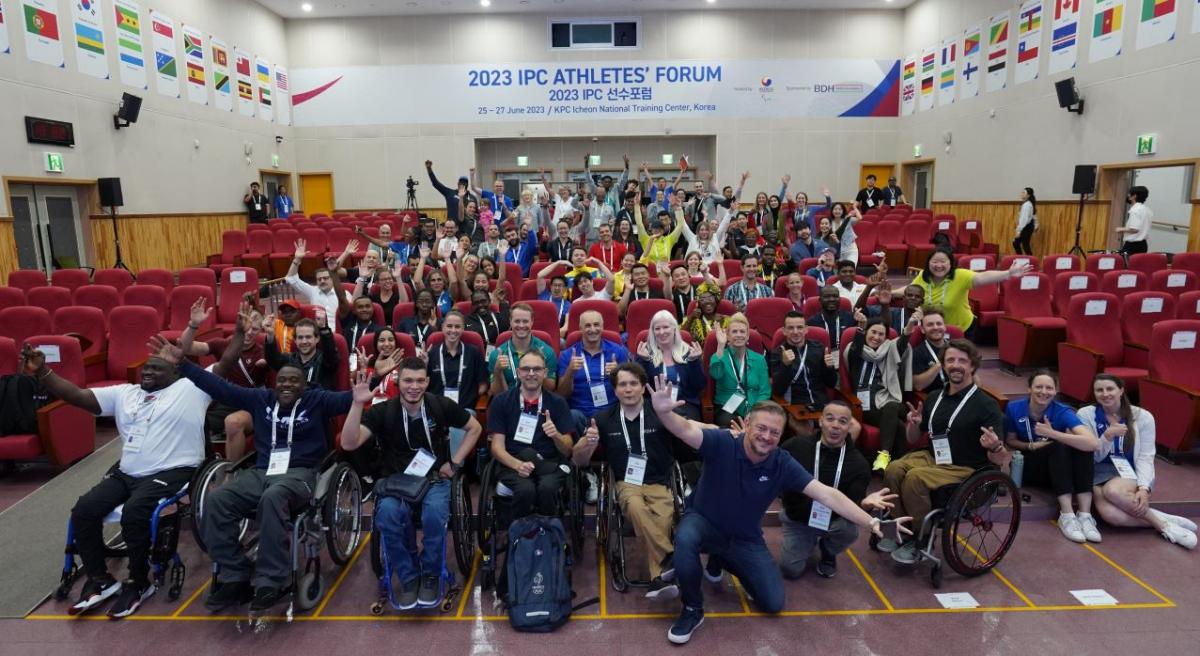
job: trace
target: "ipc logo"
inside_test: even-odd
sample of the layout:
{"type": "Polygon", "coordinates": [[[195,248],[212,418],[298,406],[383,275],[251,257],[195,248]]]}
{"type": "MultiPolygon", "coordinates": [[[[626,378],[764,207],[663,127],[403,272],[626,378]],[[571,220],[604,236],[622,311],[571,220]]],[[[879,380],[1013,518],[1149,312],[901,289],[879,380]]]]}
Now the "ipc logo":
{"type": "Polygon", "coordinates": [[[772,78],[768,76],[763,76],[760,81],[760,86],[764,88],[770,88],[773,82],[772,78]]]}

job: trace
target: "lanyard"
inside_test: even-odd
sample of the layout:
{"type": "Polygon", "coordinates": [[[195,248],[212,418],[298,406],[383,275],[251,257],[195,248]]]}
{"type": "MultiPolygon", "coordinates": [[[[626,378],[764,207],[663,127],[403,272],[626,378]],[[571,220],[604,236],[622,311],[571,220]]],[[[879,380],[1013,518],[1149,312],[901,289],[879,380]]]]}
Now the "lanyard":
{"type": "MultiPolygon", "coordinates": [[[[846,445],[844,442],[840,449],[838,462],[832,487],[836,490],[840,483],[846,449],[846,445]]],[[[813,469],[815,477],[819,480],[820,472],[819,466],[821,447],[821,442],[818,438],[815,451],[813,469]]]]}
{"type": "Polygon", "coordinates": [[[563,322],[566,316],[566,299],[559,299],[557,303],[558,311],[558,322],[560,326],[563,322]]]}
{"type": "Polygon", "coordinates": [[[426,336],[432,331],[432,327],[419,322],[418,322],[416,326],[418,346],[424,346],[426,336]]]}
{"type": "MultiPolygon", "coordinates": [[[[293,405],[291,413],[288,420],[288,429],[286,446],[288,449],[292,445],[296,413],[300,404],[299,398],[293,405]]],[[[277,442],[277,429],[279,418],[279,404],[278,401],[274,404],[271,437],[271,450],[275,449],[277,442]]]]}
{"type": "Polygon", "coordinates": [[[352,338],[348,345],[352,351],[358,343],[358,339],[360,335],[360,326],[365,332],[365,327],[361,327],[359,322],[356,321],[352,329],[352,338]]]}
{"type": "Polygon", "coordinates": [[[949,282],[949,278],[947,276],[936,288],[930,283],[931,293],[931,304],[937,306],[945,306],[946,288],[949,282]],[[939,293],[940,295],[940,302],[939,299],[939,293]]]}
{"type": "MultiPolygon", "coordinates": [[[[534,418],[541,416],[542,412],[542,395],[539,390],[539,394],[537,404],[537,409],[534,414],[534,418]]],[[[522,414],[530,414],[525,412],[524,408],[525,402],[522,396],[518,395],[518,399],[519,401],[522,414]]]]}
{"type": "Polygon", "coordinates": [[[941,381],[945,382],[945,375],[941,368],[941,364],[934,350],[927,339],[925,342],[925,346],[931,357],[935,365],[938,365],[938,376],[941,381]]]}
{"type": "Polygon", "coordinates": [[[878,367],[876,363],[870,361],[863,357],[863,367],[860,371],[860,375],[858,385],[859,390],[864,389],[864,378],[866,375],[867,367],[870,367],[870,374],[866,381],[866,385],[865,389],[869,391],[873,383],[878,367]]]}
{"type": "Polygon", "coordinates": [[[694,297],[694,288],[689,287],[687,294],[676,293],[675,297],[676,299],[677,311],[680,316],[685,316],[687,307],[690,305],[694,297]]]}
{"type": "MultiPolygon", "coordinates": [[[[583,358],[585,375],[588,385],[591,385],[592,380],[588,363],[589,354],[583,349],[582,344],[578,348],[579,355],[583,358]]],[[[601,345],[601,351],[598,355],[600,368],[601,372],[603,369],[604,357],[603,342],[601,345]]]]}
{"type": "MultiPolygon", "coordinates": [[[[1098,403],[1095,407],[1095,414],[1096,432],[1098,437],[1102,437],[1109,425],[1104,409],[1098,403]]],[[[1127,456],[1123,450],[1123,436],[1113,440],[1113,454],[1119,457],[1125,457],[1132,462],[1132,459],[1127,456]]],[[[1122,418],[1119,423],[1124,426],[1125,422],[1122,418]]]]}
{"type": "Polygon", "coordinates": [[[640,296],[640,293],[635,287],[632,291],[632,300],[649,299],[650,297],[650,292],[648,289],[645,293],[645,297],[640,296]]]}
{"type": "MultiPolygon", "coordinates": [[[[419,415],[426,434],[427,443],[432,451],[433,449],[431,432],[425,408],[424,401],[422,401],[421,411],[419,415]]],[[[402,407],[402,413],[404,425],[404,430],[405,440],[410,451],[416,451],[419,449],[412,446],[409,431],[410,419],[406,408],[402,407]]]]}
{"type": "Polygon", "coordinates": [[[600,244],[601,255],[600,259],[606,263],[606,265],[610,267],[613,266],[613,259],[615,256],[615,246],[611,246],[608,250],[608,254],[606,256],[605,249],[603,243],[600,244]]]}
{"type": "MultiPolygon", "coordinates": [[[[970,389],[963,398],[959,401],[957,406],[949,418],[944,433],[948,435],[954,421],[967,402],[977,389],[977,386],[973,384],[970,389]]],[[[931,435],[935,435],[940,434],[933,430],[933,421],[936,415],[937,410],[942,400],[949,392],[949,388],[943,388],[942,393],[938,395],[930,414],[929,427],[929,431],[931,435]]]]}
{"type": "Polygon", "coordinates": [[[439,358],[441,370],[441,376],[444,389],[453,389],[458,387],[458,383],[461,383],[462,366],[460,362],[456,375],[456,383],[453,387],[448,384],[448,380],[446,376],[445,354],[446,348],[444,341],[439,352],[439,358]]]}
{"type": "MultiPolygon", "coordinates": [[[[481,318],[479,321],[480,327],[483,333],[483,341],[487,344],[491,343],[487,328],[487,322],[481,318]]],[[[498,321],[495,312],[489,312],[494,326],[498,326],[498,321]]]]}
{"type": "Polygon", "coordinates": [[[729,356],[730,365],[734,375],[737,386],[740,390],[744,391],[743,379],[745,375],[746,362],[747,356],[743,353],[741,373],[739,373],[737,366],[732,353],[732,351],[729,356]]]}
{"type": "MultiPolygon", "coordinates": [[[[636,455],[645,455],[646,451],[645,445],[644,408],[640,408],[637,418],[638,422],[638,435],[640,435],[642,440],[641,447],[641,453],[636,455]]],[[[619,414],[621,428],[628,454],[633,454],[631,442],[628,431],[626,419],[623,410],[619,414]]]]}
{"type": "Polygon", "coordinates": [[[254,385],[254,380],[247,368],[243,359],[239,355],[238,362],[239,368],[240,368],[248,383],[252,386],[254,385]]]}

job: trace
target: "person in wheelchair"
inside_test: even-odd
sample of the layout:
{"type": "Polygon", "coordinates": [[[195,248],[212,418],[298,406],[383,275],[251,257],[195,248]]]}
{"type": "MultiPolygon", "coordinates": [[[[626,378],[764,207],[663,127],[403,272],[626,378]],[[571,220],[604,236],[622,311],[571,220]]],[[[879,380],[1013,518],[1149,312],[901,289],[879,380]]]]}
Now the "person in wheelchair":
{"type": "MultiPolygon", "coordinates": [[[[851,442],[854,422],[850,408],[844,401],[834,400],[824,406],[819,422],[820,432],[819,436],[791,438],[781,446],[787,452],[818,481],[830,486],[867,510],[881,511],[890,510],[897,495],[884,488],[867,496],[866,491],[871,479],[871,470],[865,457],[851,442]]],[[[814,550],[819,550],[819,559],[815,569],[818,575],[828,579],[836,575],[837,556],[856,542],[859,534],[857,526],[801,492],[787,491],[782,495],[783,511],[780,517],[782,526],[781,571],[786,579],[798,579],[806,570],[814,550]]]]}
{"type": "MultiPolygon", "coordinates": [[[[1012,460],[999,435],[1003,429],[1003,417],[997,403],[987,394],[980,391],[973,378],[981,362],[981,355],[973,343],[964,339],[953,339],[942,352],[941,359],[947,384],[914,408],[910,403],[906,423],[906,440],[910,446],[918,441],[922,433],[928,431],[931,444],[926,448],[913,451],[890,463],[884,473],[885,486],[900,493],[894,513],[914,516],[921,523],[932,508],[931,493],[938,488],[963,482],[977,470],[989,466],[1004,467],[1012,460]]],[[[877,547],[882,551],[891,552],[893,559],[903,564],[914,564],[917,560],[918,545],[915,540],[900,545],[890,539],[882,539],[877,547]]],[[[921,536],[921,527],[918,523],[912,531],[921,536]]]]}
{"type": "Polygon", "coordinates": [[[352,452],[375,438],[380,448],[381,476],[388,477],[378,483],[374,523],[383,541],[383,554],[402,585],[398,606],[401,610],[438,605],[444,592],[441,587],[446,550],[446,530],[450,512],[450,480],[473,451],[482,430],[475,418],[450,398],[428,393],[429,378],[424,360],[410,356],[398,364],[399,397],[363,410],[374,396],[363,371],[358,372],[354,389],[354,401],[341,432],[341,448],[352,452]],[[419,479],[427,480],[422,498],[416,499],[400,491],[401,486],[419,479]],[[465,437],[455,452],[451,453],[448,430],[452,427],[465,429],[465,437]],[[421,553],[417,551],[414,517],[419,505],[423,535],[421,553]]]}
{"type": "Polygon", "coordinates": [[[646,371],[637,363],[622,363],[608,375],[619,403],[596,414],[582,438],[575,445],[572,458],[576,465],[586,468],[598,445],[603,444],[603,452],[615,480],[619,508],[632,523],[636,535],[647,555],[650,583],[646,597],[653,599],[673,599],[678,596],[671,559],[672,546],[671,533],[675,510],[673,494],[670,485],[674,462],[671,441],[645,395],[646,371]]]}
{"type": "MultiPolygon", "coordinates": [[[[708,427],[674,413],[683,401],[673,401],[672,385],[660,375],[651,394],[654,410],[666,431],[699,450],[703,461],[703,472],[676,529],[673,560],[682,597],[682,612],[668,633],[668,639],[674,644],[685,644],[704,619],[700,552],[707,552],[738,578],[755,605],[765,613],[779,613],[783,608],[785,593],[781,574],[765,542],[760,522],[767,509],[783,491],[800,491],[834,513],[881,536],[881,520],[868,514],[841,492],[814,479],[790,454],[777,448],[786,425],[787,412],[773,401],[757,402],[747,415],[744,434],[736,435],[729,430],[708,427]]],[[[901,527],[909,518],[895,520],[901,527]]]]}
{"type": "MultiPolygon", "coordinates": [[[[317,468],[329,449],[327,427],[332,419],[349,411],[354,393],[308,389],[306,370],[295,364],[284,364],[277,372],[275,389],[262,388],[250,389],[236,386],[184,359],[182,350],[160,336],[152,340],[161,359],[180,366],[180,373],[216,401],[251,413],[254,427],[255,466],[238,471],[230,482],[210,493],[203,513],[202,536],[218,572],[205,604],[213,612],[249,601],[251,613],[264,611],[287,599],[292,572],[292,557],[289,546],[289,524],[294,514],[309,505],[316,485],[317,468]],[[252,563],[240,546],[238,524],[246,517],[254,517],[260,532],[256,560],[252,563]]],[[[239,352],[248,321],[239,316],[230,350],[239,352]]]]}
{"type": "Polygon", "coordinates": [[[522,354],[516,366],[519,385],[493,398],[487,412],[487,431],[489,435],[491,456],[496,460],[498,481],[512,490],[512,520],[536,513],[553,517],[557,512],[558,493],[567,475],[560,467],[571,455],[573,444],[574,419],[566,402],[560,397],[544,390],[543,385],[547,375],[547,360],[540,350],[534,349],[522,354]]]}
{"type": "Polygon", "coordinates": [[[151,517],[161,499],[173,495],[187,484],[204,457],[204,419],[211,397],[189,381],[180,379],[175,363],[151,355],[142,367],[140,385],[129,384],[83,390],[46,367],[44,354],[25,344],[22,354],[25,369],[35,376],[48,394],[96,415],[114,417],[122,449],[120,460],[108,470],[100,482],[78,499],[70,514],[75,542],[87,578],[78,602],[68,610],[72,616],[91,610],[115,595],[120,595],[107,614],[116,620],[131,615],[155,590],[150,578],[151,517]],[[108,572],[103,525],[104,518],[122,503],[121,534],[127,549],[129,578],[120,583],[108,572]]]}

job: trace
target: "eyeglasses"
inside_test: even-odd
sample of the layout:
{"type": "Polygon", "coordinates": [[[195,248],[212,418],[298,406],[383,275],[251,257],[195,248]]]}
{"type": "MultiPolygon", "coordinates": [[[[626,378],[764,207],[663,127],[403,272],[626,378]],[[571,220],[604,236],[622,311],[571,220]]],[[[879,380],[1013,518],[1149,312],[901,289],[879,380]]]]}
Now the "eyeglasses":
{"type": "Polygon", "coordinates": [[[517,369],[522,374],[537,374],[542,373],[546,371],[546,367],[540,367],[536,366],[532,367],[528,366],[522,366],[517,369]]]}

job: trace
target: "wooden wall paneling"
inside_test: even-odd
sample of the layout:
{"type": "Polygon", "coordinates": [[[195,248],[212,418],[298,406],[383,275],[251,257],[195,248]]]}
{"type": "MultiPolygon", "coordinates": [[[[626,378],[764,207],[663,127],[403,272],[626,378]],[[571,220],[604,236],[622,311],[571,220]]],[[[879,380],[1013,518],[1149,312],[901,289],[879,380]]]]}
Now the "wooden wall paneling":
{"type": "Polygon", "coordinates": [[[18,255],[15,240],[14,224],[12,218],[0,218],[0,284],[7,285],[7,275],[18,268],[18,255]]]}
{"type": "MultiPolygon", "coordinates": [[[[1020,206],[1019,201],[984,201],[966,202],[949,201],[933,203],[934,214],[943,213],[954,214],[960,221],[968,218],[981,220],[985,242],[999,244],[1001,254],[1013,254],[1012,241],[1015,236],[1015,228],[1020,206]]],[[[1038,228],[1031,243],[1035,254],[1042,255],[1067,252],[1074,245],[1074,234],[1078,211],[1078,201],[1038,201],[1038,228]]],[[[1089,201],[1085,204],[1080,243],[1082,248],[1086,251],[1104,249],[1106,245],[1109,203],[1105,201],[1089,201]]]]}
{"type": "MultiPolygon", "coordinates": [[[[245,230],[246,217],[242,212],[192,215],[140,215],[118,216],[118,228],[125,262],[135,274],[145,268],[165,268],[173,271],[204,262],[207,255],[221,251],[221,234],[227,230],[245,230]]],[[[90,216],[96,267],[102,268],[111,266],[116,258],[111,225],[106,215],[90,216]]]]}
{"type": "Polygon", "coordinates": [[[1191,216],[1187,248],[1187,252],[1200,252],[1200,200],[1192,200],[1192,207],[1191,216]]]}

